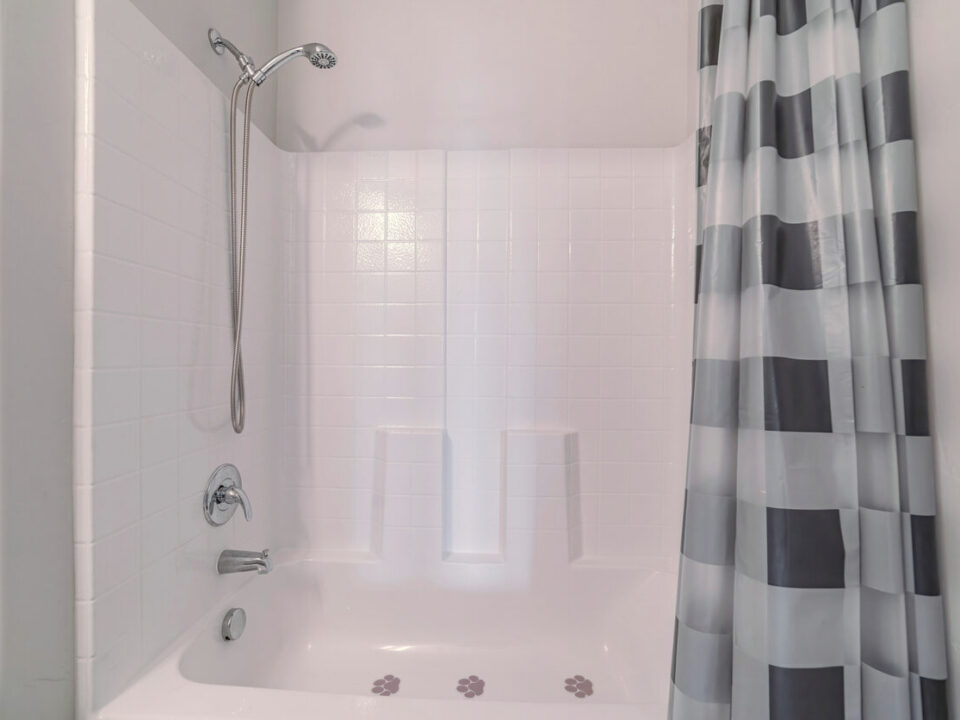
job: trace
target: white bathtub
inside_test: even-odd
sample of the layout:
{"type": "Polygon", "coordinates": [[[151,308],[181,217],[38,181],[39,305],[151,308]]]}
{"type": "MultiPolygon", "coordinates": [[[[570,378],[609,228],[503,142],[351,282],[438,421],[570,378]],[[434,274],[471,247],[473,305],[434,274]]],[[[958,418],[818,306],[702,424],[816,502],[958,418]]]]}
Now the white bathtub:
{"type": "MultiPolygon", "coordinates": [[[[376,562],[339,562],[287,559],[270,575],[253,577],[230,601],[202,620],[117,699],[94,715],[102,720],[128,720],[148,718],[336,719],[431,720],[514,718],[556,720],[662,720],[666,714],[676,574],[652,570],[566,565],[539,574],[516,564],[434,563],[415,572],[376,562]],[[220,621],[228,607],[243,607],[247,614],[247,630],[240,640],[227,643],[220,638],[220,621]],[[592,683],[592,694],[569,692],[566,680],[578,675],[592,683]],[[482,693],[472,693],[458,683],[472,675],[484,682],[482,693]]],[[[586,689],[578,680],[571,690],[586,689]]]]}

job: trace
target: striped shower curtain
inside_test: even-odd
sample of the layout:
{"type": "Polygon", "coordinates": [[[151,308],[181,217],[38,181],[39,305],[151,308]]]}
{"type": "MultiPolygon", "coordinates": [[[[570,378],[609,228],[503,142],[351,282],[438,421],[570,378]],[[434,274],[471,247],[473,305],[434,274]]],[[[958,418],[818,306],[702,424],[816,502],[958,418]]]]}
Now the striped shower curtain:
{"type": "Polygon", "coordinates": [[[923,301],[918,259],[916,175],[910,114],[906,6],[902,0],[701,0],[699,188],[694,384],[670,707],[671,720],[947,720],[944,613],[936,559],[934,473],[928,420],[923,301]]]}

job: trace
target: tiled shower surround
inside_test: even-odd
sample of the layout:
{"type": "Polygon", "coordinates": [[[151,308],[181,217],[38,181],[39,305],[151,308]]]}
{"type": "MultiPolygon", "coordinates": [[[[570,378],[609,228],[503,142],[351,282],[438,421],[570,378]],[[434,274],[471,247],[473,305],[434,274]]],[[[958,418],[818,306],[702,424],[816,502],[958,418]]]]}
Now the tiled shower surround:
{"type": "Polygon", "coordinates": [[[669,547],[679,521],[683,438],[675,429],[684,426],[689,326],[676,237],[681,235],[675,173],[683,151],[656,149],[519,150],[456,152],[315,153],[298,155],[294,228],[287,251],[287,348],[285,458],[300,501],[303,538],[311,547],[328,552],[376,552],[382,539],[381,524],[434,535],[436,549],[450,559],[496,560],[504,555],[506,527],[546,532],[568,531],[571,560],[674,561],[669,547]],[[399,500],[383,491],[377,471],[376,431],[392,427],[416,427],[442,435],[444,452],[417,470],[428,490],[399,500]],[[511,463],[508,436],[516,431],[553,438],[559,430],[571,432],[567,452],[511,463]],[[416,512],[395,508],[412,502],[416,512]]]}
{"type": "Polygon", "coordinates": [[[109,701],[182,631],[248,579],[215,575],[215,559],[221,549],[299,548],[321,557],[387,562],[413,547],[424,562],[516,563],[522,542],[532,542],[557,561],[674,570],[678,550],[692,314],[690,215],[684,188],[693,148],[285,153],[254,129],[244,343],[247,384],[247,429],[237,437],[229,423],[230,332],[225,97],[126,0],[84,0],[79,4],[76,391],[77,640],[81,713],[109,701]],[[200,507],[208,475],[222,462],[238,464],[256,512],[250,524],[239,515],[221,529],[205,525],[200,507]]]}

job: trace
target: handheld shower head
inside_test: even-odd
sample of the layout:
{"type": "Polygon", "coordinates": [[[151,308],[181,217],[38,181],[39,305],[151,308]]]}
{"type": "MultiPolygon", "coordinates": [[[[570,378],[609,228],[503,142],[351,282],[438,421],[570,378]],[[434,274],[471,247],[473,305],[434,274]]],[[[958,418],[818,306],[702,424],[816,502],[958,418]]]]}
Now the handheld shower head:
{"type": "Polygon", "coordinates": [[[313,66],[322,69],[328,69],[334,67],[337,62],[337,55],[325,45],[318,43],[311,43],[293,48],[281,53],[264,64],[254,75],[252,79],[258,85],[262,84],[267,77],[291,60],[301,56],[306,57],[313,66]]]}
{"type": "Polygon", "coordinates": [[[208,40],[214,52],[221,55],[228,51],[234,56],[241,68],[241,74],[234,87],[230,105],[230,241],[233,265],[233,290],[231,294],[233,315],[233,353],[230,402],[232,427],[237,434],[243,431],[245,419],[245,396],[241,341],[243,314],[247,223],[248,174],[250,129],[253,94],[256,88],[264,82],[268,76],[294,58],[304,56],[314,67],[325,69],[334,67],[337,62],[337,55],[322,43],[312,43],[292,48],[271,59],[258,70],[251,59],[212,27],[208,32],[208,40]],[[246,91],[239,184],[237,174],[237,101],[242,90],[246,91]],[[237,201],[237,185],[240,189],[239,207],[237,201]]]}
{"type": "Polygon", "coordinates": [[[264,82],[267,77],[291,60],[297,57],[306,57],[313,66],[322,69],[333,68],[337,63],[338,59],[336,54],[326,45],[319,43],[310,43],[290,49],[279,54],[267,62],[258,70],[250,57],[240,51],[235,45],[225,38],[215,28],[210,28],[208,32],[208,39],[213,50],[221,55],[227,50],[234,56],[241,68],[243,78],[253,81],[258,86],[264,82]]]}
{"type": "Polygon", "coordinates": [[[338,59],[336,54],[328,47],[320,43],[313,43],[303,46],[307,58],[312,65],[320,69],[329,69],[334,67],[337,63],[338,59]]]}

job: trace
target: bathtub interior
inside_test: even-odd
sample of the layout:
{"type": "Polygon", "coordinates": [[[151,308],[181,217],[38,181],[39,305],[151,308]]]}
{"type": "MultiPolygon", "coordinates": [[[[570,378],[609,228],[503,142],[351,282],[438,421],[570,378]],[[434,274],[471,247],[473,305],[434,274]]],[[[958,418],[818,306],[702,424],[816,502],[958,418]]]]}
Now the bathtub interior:
{"type": "Polygon", "coordinates": [[[187,680],[199,683],[366,696],[377,695],[394,677],[399,681],[384,696],[444,700],[461,698],[471,687],[459,682],[474,675],[484,701],[555,703],[589,698],[591,703],[665,706],[668,684],[675,575],[653,570],[569,566],[521,580],[502,565],[483,564],[467,567],[440,562],[418,574],[402,576],[385,570],[383,563],[304,561],[287,564],[262,583],[251,583],[230,602],[247,611],[247,629],[239,641],[225,642],[219,637],[218,616],[212,617],[180,658],[179,670],[187,680]],[[588,680],[586,695],[575,695],[588,680]],[[571,687],[565,680],[581,676],[571,687]]]}

